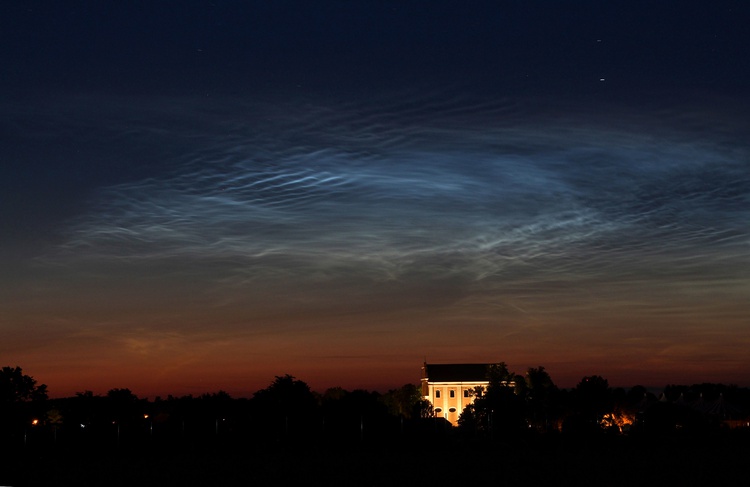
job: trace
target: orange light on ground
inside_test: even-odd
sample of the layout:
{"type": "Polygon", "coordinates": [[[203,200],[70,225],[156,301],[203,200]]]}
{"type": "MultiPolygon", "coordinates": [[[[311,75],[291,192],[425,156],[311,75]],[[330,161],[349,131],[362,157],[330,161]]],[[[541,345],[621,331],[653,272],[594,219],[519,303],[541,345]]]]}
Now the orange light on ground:
{"type": "Polygon", "coordinates": [[[616,427],[621,434],[628,427],[633,424],[635,418],[633,415],[625,412],[616,410],[603,416],[600,422],[601,426],[607,428],[616,427]]]}

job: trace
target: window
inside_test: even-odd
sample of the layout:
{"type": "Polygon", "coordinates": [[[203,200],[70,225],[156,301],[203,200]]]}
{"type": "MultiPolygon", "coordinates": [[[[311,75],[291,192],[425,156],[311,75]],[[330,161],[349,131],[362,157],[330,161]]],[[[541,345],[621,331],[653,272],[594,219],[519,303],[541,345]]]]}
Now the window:
{"type": "Polygon", "coordinates": [[[467,389],[463,391],[463,396],[464,398],[468,398],[469,396],[469,390],[467,389]]]}
{"type": "Polygon", "coordinates": [[[450,397],[453,398],[455,397],[455,390],[450,390],[450,397]]]}
{"type": "Polygon", "coordinates": [[[435,392],[435,396],[436,398],[440,398],[441,396],[441,392],[440,390],[436,390],[435,392]]]}
{"type": "Polygon", "coordinates": [[[449,411],[450,413],[454,413],[456,412],[456,408],[452,407],[450,409],[449,407],[449,411]]]}
{"type": "Polygon", "coordinates": [[[438,413],[442,412],[442,408],[438,408],[440,407],[434,409],[435,414],[436,413],[438,413]]]}

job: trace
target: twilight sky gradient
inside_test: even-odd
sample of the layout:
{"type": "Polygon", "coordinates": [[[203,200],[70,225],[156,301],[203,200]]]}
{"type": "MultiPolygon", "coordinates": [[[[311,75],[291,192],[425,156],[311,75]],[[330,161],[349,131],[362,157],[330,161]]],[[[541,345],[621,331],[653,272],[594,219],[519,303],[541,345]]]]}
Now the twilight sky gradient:
{"type": "Polygon", "coordinates": [[[621,386],[714,381],[750,386],[750,58],[750,5],[743,1],[349,1],[192,1],[180,2],[6,2],[0,9],[0,285],[0,365],[19,365],[59,396],[126,386],[140,396],[226,391],[244,397],[287,372],[322,390],[331,387],[386,389],[418,381],[421,362],[505,362],[516,372],[544,364],[558,385],[571,387],[584,375],[598,374],[621,386]]]}

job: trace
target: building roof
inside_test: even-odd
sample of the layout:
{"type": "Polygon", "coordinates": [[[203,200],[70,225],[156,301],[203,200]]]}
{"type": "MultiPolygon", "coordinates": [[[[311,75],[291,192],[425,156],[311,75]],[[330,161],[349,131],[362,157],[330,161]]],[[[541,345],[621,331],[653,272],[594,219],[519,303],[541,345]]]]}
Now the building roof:
{"type": "Polygon", "coordinates": [[[484,382],[488,381],[488,368],[490,364],[425,364],[425,369],[424,376],[431,382],[484,382]]]}

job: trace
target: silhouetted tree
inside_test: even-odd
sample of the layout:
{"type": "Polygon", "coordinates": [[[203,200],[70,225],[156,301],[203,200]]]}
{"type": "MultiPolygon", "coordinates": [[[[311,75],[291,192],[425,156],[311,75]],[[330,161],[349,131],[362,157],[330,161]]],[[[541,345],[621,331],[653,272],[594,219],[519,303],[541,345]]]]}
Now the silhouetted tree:
{"type": "Polygon", "coordinates": [[[612,394],[607,380],[600,376],[585,376],[571,393],[573,401],[571,414],[566,419],[564,425],[565,430],[569,432],[587,433],[601,431],[601,420],[605,414],[612,412],[613,407],[612,394]]]}
{"type": "Polygon", "coordinates": [[[47,399],[47,386],[44,384],[37,385],[37,381],[33,377],[23,374],[22,370],[19,366],[13,367],[6,366],[0,369],[0,404],[9,404],[37,400],[42,400],[47,399]]]}
{"type": "MultiPolygon", "coordinates": [[[[66,417],[70,418],[73,423],[79,425],[83,430],[90,429],[100,418],[96,415],[101,415],[101,410],[102,401],[106,399],[96,395],[91,390],[87,390],[82,392],[76,392],[76,395],[69,402],[69,406],[66,412],[66,417]]],[[[113,418],[106,418],[108,420],[112,422],[113,418]]]]}
{"type": "Polygon", "coordinates": [[[4,429],[6,432],[20,430],[30,423],[32,417],[43,417],[46,410],[44,404],[47,398],[47,387],[43,384],[37,385],[37,381],[32,377],[23,373],[21,367],[7,367],[0,368],[0,434],[4,429]]]}
{"type": "Polygon", "coordinates": [[[133,394],[131,390],[127,388],[115,388],[108,391],[106,396],[109,400],[117,403],[126,404],[134,403],[138,400],[137,396],[133,394]]]}
{"type": "MultiPolygon", "coordinates": [[[[394,416],[398,415],[398,406],[391,392],[398,394],[399,389],[391,391],[385,395],[360,389],[351,391],[346,391],[338,387],[327,390],[322,397],[322,410],[324,431],[326,438],[347,443],[381,438],[389,432],[396,433],[401,423],[394,416]]],[[[415,399],[409,393],[412,386],[405,386],[401,392],[405,395],[401,398],[406,401],[402,406],[415,399]]]]}
{"type": "Polygon", "coordinates": [[[576,398],[580,410],[591,415],[595,420],[599,419],[601,415],[611,410],[612,404],[612,395],[607,380],[600,376],[595,375],[593,376],[584,377],[575,389],[576,398]]]}
{"type": "Polygon", "coordinates": [[[288,374],[283,376],[277,376],[269,387],[255,392],[251,403],[256,419],[265,423],[259,426],[268,433],[282,434],[288,436],[298,436],[303,433],[309,432],[317,426],[316,416],[317,408],[317,400],[307,384],[288,374]]]}
{"type": "Polygon", "coordinates": [[[413,384],[406,384],[400,388],[391,390],[384,394],[381,399],[392,415],[407,419],[427,417],[430,406],[430,402],[423,399],[420,388],[413,384]]]}
{"type": "Polygon", "coordinates": [[[114,388],[107,392],[104,402],[109,420],[118,432],[118,438],[127,431],[130,432],[134,431],[134,425],[142,423],[144,406],[143,406],[136,395],[132,393],[130,389],[126,388],[114,388]]]}
{"type": "Polygon", "coordinates": [[[539,430],[547,430],[551,428],[560,411],[556,400],[559,392],[548,373],[542,365],[536,368],[530,368],[527,370],[526,379],[527,388],[526,393],[527,413],[530,424],[539,430]]]}
{"type": "Polygon", "coordinates": [[[474,403],[464,409],[459,419],[459,426],[465,430],[482,432],[502,436],[518,433],[526,428],[524,400],[517,392],[523,393],[526,389],[526,383],[523,377],[510,372],[504,362],[488,366],[488,375],[489,383],[486,390],[476,389],[474,403]]]}

